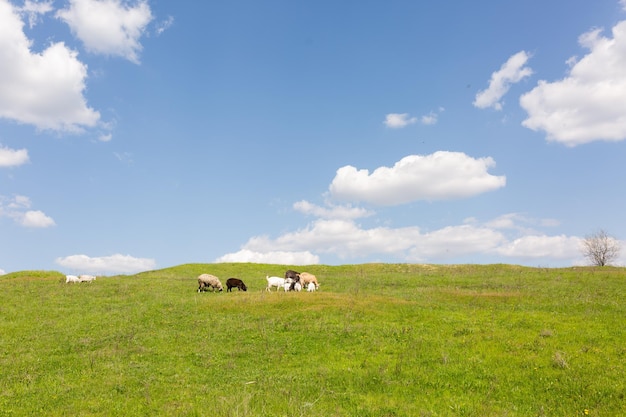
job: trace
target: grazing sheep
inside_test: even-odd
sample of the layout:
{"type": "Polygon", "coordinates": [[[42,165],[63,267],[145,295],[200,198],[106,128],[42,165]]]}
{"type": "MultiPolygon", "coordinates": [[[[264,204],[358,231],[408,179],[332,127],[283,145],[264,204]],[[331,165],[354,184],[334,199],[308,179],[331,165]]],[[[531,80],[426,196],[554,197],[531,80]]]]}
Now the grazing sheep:
{"type": "Polygon", "coordinates": [[[307,291],[309,292],[313,292],[317,289],[314,282],[310,282],[307,287],[307,291]]]}
{"type": "Polygon", "coordinates": [[[232,288],[234,287],[238,288],[239,291],[244,290],[242,291],[247,291],[247,287],[246,286],[242,280],[237,278],[228,278],[226,282],[227,288],[227,292],[232,292],[232,288]]]}
{"type": "Polygon", "coordinates": [[[198,292],[205,291],[210,287],[215,291],[216,289],[220,292],[223,291],[223,287],[219,279],[215,276],[208,274],[201,274],[198,278],[198,282],[199,286],[198,288],[198,292]]]}
{"type": "Polygon", "coordinates": [[[311,274],[306,272],[301,272],[300,277],[302,285],[308,288],[308,284],[312,282],[315,284],[316,289],[319,289],[319,284],[315,276],[311,274]]]}
{"type": "Polygon", "coordinates": [[[75,283],[79,283],[80,281],[79,277],[74,275],[66,275],[66,283],[71,283],[69,282],[75,283]]]}
{"type": "Polygon", "coordinates": [[[267,276],[266,275],[267,284],[266,291],[271,291],[271,287],[277,287],[277,291],[280,287],[284,287],[285,283],[285,279],[283,278],[272,276],[273,277],[267,276]]]}
{"type": "Polygon", "coordinates": [[[80,275],[78,278],[80,283],[81,282],[92,282],[92,281],[96,280],[96,276],[90,275],[80,275]]]}
{"type": "Polygon", "coordinates": [[[292,270],[287,270],[285,273],[285,279],[291,278],[292,279],[297,282],[301,281],[300,280],[300,273],[296,271],[292,270]]]}
{"type": "Polygon", "coordinates": [[[292,281],[289,287],[289,291],[295,291],[299,292],[302,290],[302,286],[299,281],[292,281]]]}

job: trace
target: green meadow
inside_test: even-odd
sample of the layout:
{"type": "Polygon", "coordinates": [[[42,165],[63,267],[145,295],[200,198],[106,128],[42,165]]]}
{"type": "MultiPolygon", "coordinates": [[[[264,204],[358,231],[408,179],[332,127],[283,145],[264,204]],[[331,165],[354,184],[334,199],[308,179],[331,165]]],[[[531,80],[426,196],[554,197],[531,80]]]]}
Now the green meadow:
{"type": "Polygon", "coordinates": [[[0,276],[0,416],[372,416],[626,416],[626,269],[609,267],[533,268],[505,265],[451,265],[375,264],[301,267],[258,264],[190,264],[128,276],[99,277],[92,283],[66,284],[64,275],[51,271],[27,271],[0,276]],[[315,273],[321,286],[318,292],[265,292],[265,275],[282,276],[287,268],[315,273]],[[248,285],[248,292],[197,293],[197,275],[213,273],[225,284],[227,277],[239,277],[248,285]]]}

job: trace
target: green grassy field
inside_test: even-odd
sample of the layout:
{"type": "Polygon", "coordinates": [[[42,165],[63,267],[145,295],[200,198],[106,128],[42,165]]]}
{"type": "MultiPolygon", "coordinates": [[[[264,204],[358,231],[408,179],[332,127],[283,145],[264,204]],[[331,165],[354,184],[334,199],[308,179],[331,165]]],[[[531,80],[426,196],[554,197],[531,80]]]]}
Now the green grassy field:
{"type": "Polygon", "coordinates": [[[256,264],[191,264],[129,276],[100,277],[93,283],[65,284],[65,277],[57,272],[19,272],[0,277],[0,416],[409,416],[626,416],[626,269],[605,267],[545,269],[510,266],[378,264],[298,267],[256,264]],[[320,282],[320,292],[265,292],[265,275],[281,275],[289,268],[314,273],[320,282]],[[224,282],[231,276],[244,279],[249,292],[196,293],[199,273],[213,273],[224,282]]]}

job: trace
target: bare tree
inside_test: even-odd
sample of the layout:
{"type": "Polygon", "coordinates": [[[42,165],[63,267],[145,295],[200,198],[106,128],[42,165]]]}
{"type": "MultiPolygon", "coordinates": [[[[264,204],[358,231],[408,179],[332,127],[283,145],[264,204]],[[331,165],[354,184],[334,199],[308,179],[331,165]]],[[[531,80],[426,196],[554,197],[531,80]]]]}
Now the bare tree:
{"type": "Polygon", "coordinates": [[[618,258],[621,249],[619,241],[611,236],[604,230],[599,230],[599,231],[586,237],[583,242],[582,249],[583,255],[595,266],[602,266],[609,265],[618,258]]]}

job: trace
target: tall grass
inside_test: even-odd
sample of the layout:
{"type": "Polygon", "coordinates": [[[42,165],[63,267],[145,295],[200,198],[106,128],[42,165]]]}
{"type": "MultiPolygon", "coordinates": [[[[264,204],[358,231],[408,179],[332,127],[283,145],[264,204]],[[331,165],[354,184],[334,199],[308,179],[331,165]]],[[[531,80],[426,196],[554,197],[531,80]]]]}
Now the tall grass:
{"type": "Polygon", "coordinates": [[[293,266],[254,264],[191,264],[129,276],[99,277],[94,283],[66,284],[61,273],[28,271],[0,276],[0,416],[106,416],[111,415],[252,416],[626,416],[626,336],[623,323],[626,316],[626,270],[621,268],[579,268],[545,269],[510,266],[376,264],[305,267],[322,283],[318,293],[264,292],[266,275],[281,275],[293,266]],[[197,275],[207,272],[219,276],[223,281],[232,276],[244,279],[249,292],[197,293],[197,275]]]}

